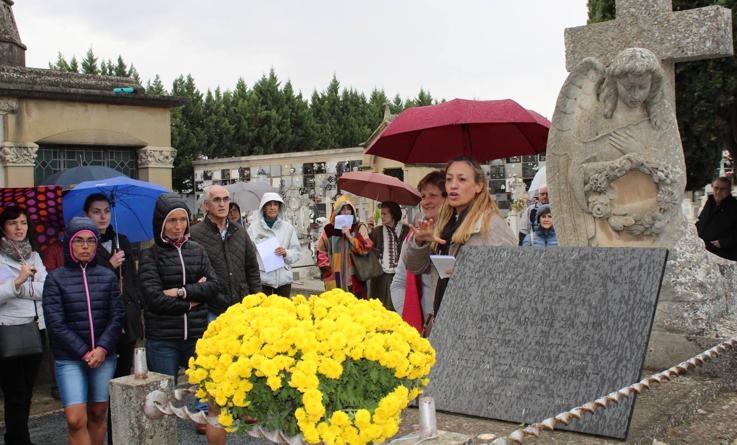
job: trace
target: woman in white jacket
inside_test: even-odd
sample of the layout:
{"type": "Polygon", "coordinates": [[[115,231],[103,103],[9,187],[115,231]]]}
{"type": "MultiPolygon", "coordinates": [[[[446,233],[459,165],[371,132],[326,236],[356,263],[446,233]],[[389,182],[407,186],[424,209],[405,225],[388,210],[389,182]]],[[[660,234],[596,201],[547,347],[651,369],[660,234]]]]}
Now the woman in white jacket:
{"type": "MultiPolygon", "coordinates": [[[[44,283],[47,273],[40,256],[34,249],[30,238],[34,232],[30,228],[29,214],[23,209],[14,206],[5,209],[0,216],[0,305],[0,325],[19,325],[33,322],[38,317],[38,329],[44,328],[41,304],[44,283]]],[[[28,422],[33,386],[41,364],[42,353],[30,355],[0,359],[0,386],[4,394],[5,418],[5,444],[19,443],[27,444],[31,443],[28,428],[28,422]]]]}
{"type": "Polygon", "coordinates": [[[247,231],[252,240],[257,246],[270,238],[276,238],[278,246],[275,250],[275,254],[284,258],[285,267],[266,272],[261,258],[259,256],[259,265],[261,272],[261,280],[263,292],[269,295],[273,293],[285,297],[290,297],[291,293],[292,274],[291,265],[297,262],[301,258],[302,254],[296,230],[284,217],[284,202],[281,196],[276,193],[268,192],[263,195],[260,205],[259,217],[250,224],[247,231]]]}

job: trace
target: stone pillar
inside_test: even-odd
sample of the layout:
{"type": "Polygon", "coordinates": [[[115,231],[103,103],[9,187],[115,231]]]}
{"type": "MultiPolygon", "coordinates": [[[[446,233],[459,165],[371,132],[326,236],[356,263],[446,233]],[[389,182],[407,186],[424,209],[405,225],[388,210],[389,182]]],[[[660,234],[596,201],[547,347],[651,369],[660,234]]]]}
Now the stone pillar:
{"type": "Polygon", "coordinates": [[[151,391],[160,390],[169,393],[174,387],[174,381],[173,377],[148,371],[147,378],[138,380],[131,375],[110,380],[110,407],[112,418],[112,429],[113,443],[120,444],[159,445],[173,445],[178,444],[178,435],[176,427],[176,419],[172,416],[167,416],[154,420],[145,415],[143,408],[146,397],[151,391]]]}
{"type": "Polygon", "coordinates": [[[6,187],[30,187],[34,186],[34,169],[38,148],[37,144],[30,142],[11,142],[5,141],[0,144],[0,168],[3,174],[0,177],[5,179],[0,185],[6,187]]]}
{"type": "Polygon", "coordinates": [[[167,188],[172,189],[172,171],[176,150],[171,147],[161,147],[147,146],[138,150],[138,159],[139,179],[160,185],[167,188]]]}

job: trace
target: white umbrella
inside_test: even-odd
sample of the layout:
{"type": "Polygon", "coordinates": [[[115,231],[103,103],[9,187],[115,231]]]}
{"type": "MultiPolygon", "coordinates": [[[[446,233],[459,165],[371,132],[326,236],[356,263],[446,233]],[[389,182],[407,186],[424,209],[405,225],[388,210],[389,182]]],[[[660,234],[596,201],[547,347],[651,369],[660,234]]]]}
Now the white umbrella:
{"type": "Polygon", "coordinates": [[[531,183],[529,188],[528,195],[531,196],[541,187],[547,185],[546,176],[546,168],[543,164],[535,175],[531,183]]]}

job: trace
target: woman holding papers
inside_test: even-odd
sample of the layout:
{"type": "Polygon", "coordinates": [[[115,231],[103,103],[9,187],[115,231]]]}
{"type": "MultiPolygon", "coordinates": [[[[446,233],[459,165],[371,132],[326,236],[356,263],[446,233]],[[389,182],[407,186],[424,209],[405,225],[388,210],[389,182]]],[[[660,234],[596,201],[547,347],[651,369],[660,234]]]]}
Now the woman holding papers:
{"type": "MultiPolygon", "coordinates": [[[[0,215],[0,284],[0,326],[17,326],[29,324],[35,327],[34,319],[39,328],[43,328],[43,314],[41,306],[46,271],[39,255],[35,250],[32,237],[35,232],[32,228],[28,212],[20,207],[13,206],[5,208],[0,215]]],[[[5,443],[31,443],[28,428],[28,419],[31,405],[32,391],[42,360],[42,353],[5,357],[0,359],[0,384],[4,397],[5,443]]]]}
{"type": "Polygon", "coordinates": [[[432,325],[432,319],[437,315],[449,278],[440,278],[444,276],[449,276],[452,270],[438,271],[432,264],[430,255],[457,256],[463,245],[516,246],[518,242],[517,238],[500,214],[498,207],[490,196],[486,179],[481,166],[472,158],[464,156],[450,160],[445,171],[445,184],[447,198],[436,219],[431,218],[420,222],[414,230],[414,236],[405,247],[404,257],[407,269],[413,273],[430,273],[432,277],[434,298],[433,305],[433,314],[427,322],[425,332],[429,331],[432,325]]]}
{"type": "Polygon", "coordinates": [[[291,294],[292,272],[290,266],[298,261],[302,255],[299,242],[295,228],[284,218],[284,201],[278,193],[267,192],[263,196],[260,203],[260,217],[248,227],[248,234],[259,250],[259,263],[261,280],[263,292],[268,295],[275,294],[288,298],[291,294]],[[273,251],[263,252],[263,245],[274,245],[273,251]]]}
{"type": "Polygon", "coordinates": [[[351,253],[358,255],[367,255],[373,246],[367,227],[358,221],[355,208],[351,201],[345,196],[340,196],[335,202],[329,223],[324,228],[317,246],[318,267],[321,271],[326,290],[341,288],[351,292],[358,298],[366,298],[366,283],[359,280],[354,274],[351,253]]]}

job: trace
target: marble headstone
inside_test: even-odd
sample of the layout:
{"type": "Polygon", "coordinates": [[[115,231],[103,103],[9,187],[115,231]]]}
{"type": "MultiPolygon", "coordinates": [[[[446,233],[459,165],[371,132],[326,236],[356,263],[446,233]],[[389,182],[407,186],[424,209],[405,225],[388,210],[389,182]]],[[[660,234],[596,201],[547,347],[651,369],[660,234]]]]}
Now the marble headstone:
{"type": "MultiPolygon", "coordinates": [[[[524,249],[467,246],[462,251],[447,289],[430,338],[437,352],[437,359],[426,394],[433,396],[438,410],[514,422],[535,423],[639,381],[667,256],[666,249],[620,248],[580,248],[524,249]]],[[[633,404],[631,399],[570,424],[570,430],[617,438],[626,438],[633,404]]]]}

